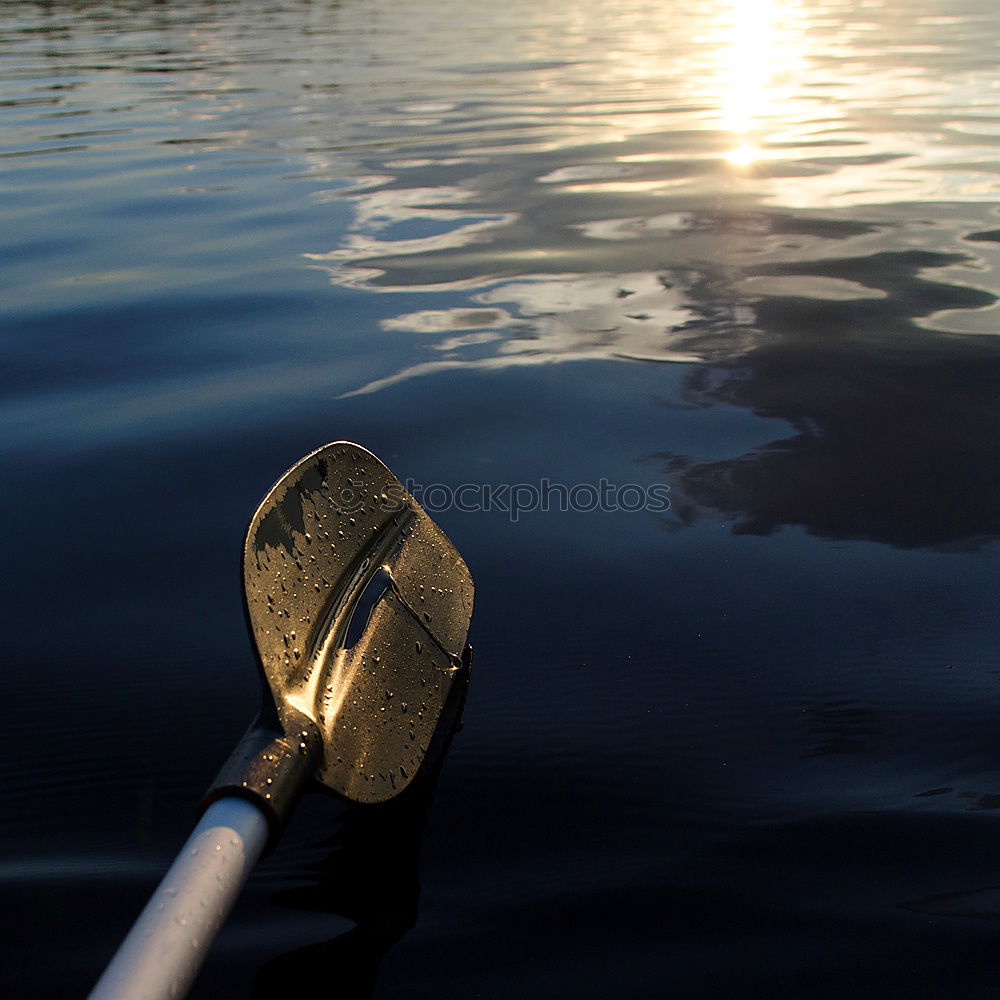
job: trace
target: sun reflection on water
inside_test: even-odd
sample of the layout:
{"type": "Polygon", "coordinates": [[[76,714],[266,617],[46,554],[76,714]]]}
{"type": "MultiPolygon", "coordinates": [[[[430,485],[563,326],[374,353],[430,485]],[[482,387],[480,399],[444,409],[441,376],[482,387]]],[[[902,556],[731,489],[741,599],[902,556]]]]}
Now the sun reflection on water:
{"type": "Polygon", "coordinates": [[[719,56],[725,68],[722,108],[722,126],[732,133],[738,144],[727,153],[727,159],[738,165],[747,165],[757,159],[758,151],[753,134],[767,99],[767,86],[771,73],[774,40],[775,0],[734,0],[727,42],[719,56]]]}
{"type": "MultiPolygon", "coordinates": [[[[823,301],[880,299],[884,292],[825,274],[822,260],[897,246],[903,250],[941,242],[935,224],[908,220],[907,202],[985,202],[997,193],[997,144],[986,102],[1000,87],[996,68],[950,69],[947,44],[951,23],[910,17],[886,0],[714,0],[696,7],[642,0],[583,0],[571,14],[535,6],[524,30],[513,30],[500,13],[484,55],[484,70],[460,75],[467,100],[456,100],[452,81],[436,77],[426,101],[388,100],[368,121],[394,125],[398,146],[381,157],[384,128],[359,159],[365,182],[345,177],[340,147],[317,136],[308,155],[332,182],[328,198],[352,205],[353,223],[337,245],[305,254],[336,283],[388,296],[427,293],[426,308],[405,304],[382,321],[382,330],[418,334],[425,359],[368,384],[361,392],[445,367],[497,367],[596,357],[675,361],[707,360],[754,345],[757,304],[769,296],[796,295],[823,301]],[[818,274],[769,280],[760,274],[808,255],[818,274]]],[[[969,321],[984,326],[982,311],[969,321]]]]}
{"type": "Polygon", "coordinates": [[[718,97],[722,128],[731,135],[733,144],[724,156],[734,166],[747,167],[767,155],[764,146],[768,129],[773,130],[787,113],[785,106],[793,103],[796,72],[805,68],[807,37],[798,29],[799,17],[798,5],[792,0],[729,0],[719,11],[719,92],[718,97]]]}

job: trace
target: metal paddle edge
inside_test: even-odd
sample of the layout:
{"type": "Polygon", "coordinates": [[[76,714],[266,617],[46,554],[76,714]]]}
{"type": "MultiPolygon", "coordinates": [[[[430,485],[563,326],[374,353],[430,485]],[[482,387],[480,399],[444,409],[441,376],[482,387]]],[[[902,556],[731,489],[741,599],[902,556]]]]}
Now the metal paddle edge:
{"type": "Polygon", "coordinates": [[[252,800],[268,818],[272,848],[303,786],[311,776],[342,797],[357,803],[385,802],[408,786],[422,766],[457,671],[470,662],[466,639],[471,618],[474,590],[469,570],[449,540],[383,463],[356,443],[337,441],[314,451],[286,472],[271,489],[250,521],[243,551],[244,605],[265,686],[260,713],[232,754],[201,803],[201,810],[227,795],[252,800]],[[367,587],[379,579],[382,587],[358,641],[347,647],[347,634],[367,587]]]}

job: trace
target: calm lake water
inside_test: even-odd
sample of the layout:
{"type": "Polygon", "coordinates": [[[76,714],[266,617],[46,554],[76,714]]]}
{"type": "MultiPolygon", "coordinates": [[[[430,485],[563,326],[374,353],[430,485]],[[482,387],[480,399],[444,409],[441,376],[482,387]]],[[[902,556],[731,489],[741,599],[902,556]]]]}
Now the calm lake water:
{"type": "Polygon", "coordinates": [[[698,5],[634,0],[484,4],[458,0],[0,3],[0,441],[7,586],[3,695],[8,745],[0,836],[0,993],[33,998],[84,996],[191,826],[195,803],[255,711],[259,693],[240,603],[239,552],[248,519],[273,480],[300,456],[331,439],[358,440],[407,480],[468,561],[476,581],[475,668],[464,720],[428,809],[342,819],[330,799],[309,797],[239,903],[191,996],[275,998],[309,982],[324,996],[398,998],[996,997],[1000,893],[1000,666],[996,563],[1000,530],[1000,9],[985,0],[706,0],[698,5]],[[575,509],[523,509],[545,485],[574,491],[575,509]],[[447,505],[461,485],[490,503],[447,505]],[[670,508],[642,501],[669,486],[670,508]]]}

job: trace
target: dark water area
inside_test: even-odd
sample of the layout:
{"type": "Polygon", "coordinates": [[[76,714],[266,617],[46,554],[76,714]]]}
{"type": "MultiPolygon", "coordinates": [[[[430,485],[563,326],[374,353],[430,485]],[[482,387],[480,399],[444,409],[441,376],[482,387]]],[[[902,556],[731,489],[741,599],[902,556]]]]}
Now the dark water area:
{"type": "Polygon", "coordinates": [[[476,579],[475,666],[463,722],[432,794],[384,811],[347,814],[320,794],[303,800],[280,846],[256,871],[191,995],[204,998],[282,997],[291,984],[342,997],[994,997],[1000,892],[1000,670],[996,562],[1000,532],[1000,216],[1000,12],[978,0],[714,0],[697,6],[639,1],[487,5],[423,0],[133,3],[7,2],[0,4],[0,480],[5,550],[6,807],[0,820],[0,993],[33,998],[84,996],[190,829],[197,801],[256,709],[259,687],[243,620],[238,564],[244,530],[260,498],[285,467],[328,440],[357,440],[384,460],[453,539],[476,579]],[[574,505],[531,503],[549,484],[573,493],[574,505]],[[447,503],[463,485],[479,505],[447,503]],[[605,483],[619,504],[592,502],[605,483]]]}

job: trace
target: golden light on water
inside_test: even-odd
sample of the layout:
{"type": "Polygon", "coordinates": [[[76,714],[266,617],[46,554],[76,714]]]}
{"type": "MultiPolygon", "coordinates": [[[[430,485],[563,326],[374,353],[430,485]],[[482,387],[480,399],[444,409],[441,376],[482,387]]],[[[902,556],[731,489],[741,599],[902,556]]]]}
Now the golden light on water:
{"type": "MultiPolygon", "coordinates": [[[[781,211],[849,209],[923,201],[995,201],[997,187],[995,102],[1000,85],[993,70],[950,71],[939,20],[922,27],[886,0],[708,0],[702,5],[663,4],[648,0],[581,0],[569,34],[548,5],[531,6],[533,22],[522,31],[490,30],[490,57],[498,66],[522,69],[462,77],[464,86],[480,89],[474,112],[455,99],[450,77],[428,100],[414,101],[408,91],[380,105],[356,131],[399,128],[407,142],[346,185],[338,182],[343,149],[326,134],[310,138],[312,173],[333,181],[313,197],[352,205],[353,223],[334,248],[304,254],[336,284],[386,293],[455,292],[467,298],[461,306],[410,308],[383,320],[383,330],[418,332],[429,346],[424,360],[353,391],[369,393],[406,378],[451,368],[493,368],[605,357],[668,361],[693,360],[688,337],[699,311],[684,254],[713,244],[712,228],[698,215],[703,207],[781,206],[781,211]],[[883,43],[908,31],[910,59],[883,43]],[[508,202],[484,187],[503,176],[508,202]]],[[[877,297],[878,290],[825,276],[755,280],[732,289],[744,296],[797,295],[836,301],[877,297]]],[[[712,250],[729,261],[767,254],[795,257],[798,248],[760,240],[736,226],[712,250]]],[[[733,311],[722,342],[715,333],[711,351],[738,351],[753,338],[752,312],[733,311]]],[[[982,328],[995,321],[979,312],[971,322],[982,328]]],[[[367,94],[368,76],[350,84],[367,94]]],[[[369,73],[367,59],[351,72],[369,73]]]]}
{"type": "Polygon", "coordinates": [[[722,129],[732,135],[733,147],[724,155],[734,166],[747,167],[767,154],[761,143],[769,125],[782,118],[782,103],[789,98],[788,79],[804,62],[804,35],[795,30],[796,16],[795,4],[786,0],[730,0],[720,8],[719,86],[720,122],[722,129]]]}
{"type": "Polygon", "coordinates": [[[727,43],[720,53],[725,65],[722,113],[722,126],[737,139],[737,144],[727,155],[727,159],[738,165],[747,165],[755,160],[758,150],[751,136],[757,119],[766,101],[766,90],[770,72],[772,53],[775,1],[771,0],[733,0],[727,43]]]}

